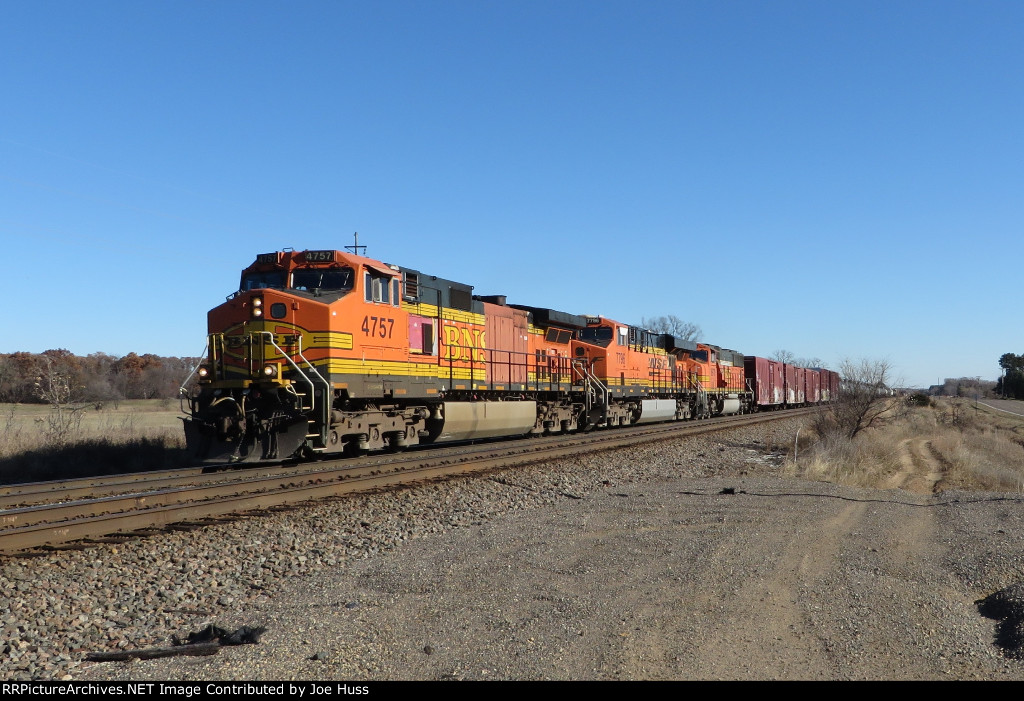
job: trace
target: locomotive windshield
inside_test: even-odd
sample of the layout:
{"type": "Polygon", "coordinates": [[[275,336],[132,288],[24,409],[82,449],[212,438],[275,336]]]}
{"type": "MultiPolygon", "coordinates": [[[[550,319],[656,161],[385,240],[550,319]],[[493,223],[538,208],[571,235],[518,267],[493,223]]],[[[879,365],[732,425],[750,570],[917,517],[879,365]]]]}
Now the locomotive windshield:
{"type": "Polygon", "coordinates": [[[243,275],[241,283],[241,291],[246,291],[269,288],[278,289],[284,289],[286,286],[286,275],[285,271],[272,271],[268,272],[255,272],[243,275]]]}
{"type": "Polygon", "coordinates": [[[590,343],[598,345],[607,346],[611,341],[613,337],[613,329],[609,327],[589,327],[581,330],[579,334],[581,340],[590,343]]]}
{"type": "Polygon", "coordinates": [[[346,267],[339,269],[304,269],[294,270],[292,281],[292,288],[299,290],[314,290],[331,291],[352,290],[354,282],[354,271],[350,268],[346,267]]]}
{"type": "MultiPolygon", "coordinates": [[[[324,291],[347,291],[352,289],[354,285],[354,272],[351,267],[324,269],[309,268],[295,270],[292,274],[291,288],[296,290],[311,291],[315,290],[324,291]]],[[[246,291],[271,288],[276,289],[285,289],[289,287],[287,283],[288,275],[287,271],[271,271],[269,272],[254,272],[243,275],[241,283],[241,291],[246,291]]]]}

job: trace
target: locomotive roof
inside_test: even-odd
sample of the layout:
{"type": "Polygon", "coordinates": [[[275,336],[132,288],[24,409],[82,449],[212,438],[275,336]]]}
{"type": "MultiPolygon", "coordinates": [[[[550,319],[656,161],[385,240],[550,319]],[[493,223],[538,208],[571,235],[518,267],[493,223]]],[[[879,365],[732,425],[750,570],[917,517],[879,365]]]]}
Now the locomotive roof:
{"type": "Polygon", "coordinates": [[[586,317],[563,312],[546,308],[535,307],[526,305],[511,304],[510,307],[529,312],[533,315],[533,323],[539,327],[546,328],[553,325],[565,328],[574,328],[581,329],[587,327],[587,321],[586,317]]]}

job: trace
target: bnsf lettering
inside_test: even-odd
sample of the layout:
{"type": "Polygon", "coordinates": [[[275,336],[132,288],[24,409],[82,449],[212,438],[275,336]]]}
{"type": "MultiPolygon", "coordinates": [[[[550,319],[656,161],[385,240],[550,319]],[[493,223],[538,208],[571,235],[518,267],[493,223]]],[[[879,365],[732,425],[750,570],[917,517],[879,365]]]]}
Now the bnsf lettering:
{"type": "Polygon", "coordinates": [[[664,358],[655,357],[649,359],[649,367],[653,369],[667,369],[668,367],[667,360],[664,358]]]}
{"type": "Polygon", "coordinates": [[[486,346],[485,339],[485,331],[477,329],[461,328],[453,326],[444,326],[443,330],[445,350],[444,359],[460,361],[486,361],[484,350],[486,346]]]}

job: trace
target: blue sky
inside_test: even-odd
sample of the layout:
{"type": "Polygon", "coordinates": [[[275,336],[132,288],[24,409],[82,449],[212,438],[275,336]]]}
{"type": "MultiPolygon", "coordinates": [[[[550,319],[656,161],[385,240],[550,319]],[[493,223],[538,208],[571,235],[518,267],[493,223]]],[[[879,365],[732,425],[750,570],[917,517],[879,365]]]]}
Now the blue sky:
{"type": "Polygon", "coordinates": [[[6,311],[0,352],[65,348],[77,353],[196,355],[204,348],[205,312],[237,287],[238,272],[263,251],[344,247],[356,230],[373,257],[475,285],[480,294],[507,294],[510,301],[635,321],[671,313],[701,325],[707,341],[759,356],[783,349],[835,365],[844,357],[886,358],[908,385],[924,386],[955,376],[997,377],[1000,354],[1024,352],[1017,281],[1024,205],[1024,4],[1016,1],[590,1],[178,2],[8,0],[0,28],[0,238],[9,267],[0,284],[6,311]]]}

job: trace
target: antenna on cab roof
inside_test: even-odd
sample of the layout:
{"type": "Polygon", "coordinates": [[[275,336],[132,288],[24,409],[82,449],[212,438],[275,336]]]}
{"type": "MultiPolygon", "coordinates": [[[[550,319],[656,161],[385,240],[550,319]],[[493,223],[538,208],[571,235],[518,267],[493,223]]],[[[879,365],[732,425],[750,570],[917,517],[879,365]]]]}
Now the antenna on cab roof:
{"type": "Polygon", "coordinates": [[[366,246],[360,246],[358,243],[358,232],[354,232],[354,245],[350,246],[344,246],[345,250],[353,253],[356,255],[365,255],[366,246]],[[360,253],[360,249],[362,249],[363,253],[360,253]]]}

